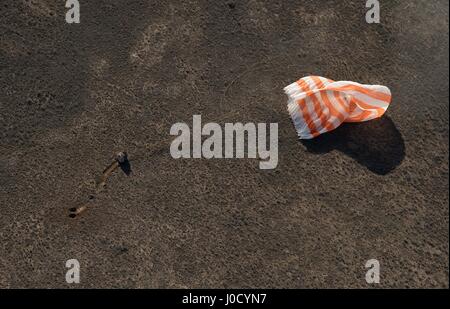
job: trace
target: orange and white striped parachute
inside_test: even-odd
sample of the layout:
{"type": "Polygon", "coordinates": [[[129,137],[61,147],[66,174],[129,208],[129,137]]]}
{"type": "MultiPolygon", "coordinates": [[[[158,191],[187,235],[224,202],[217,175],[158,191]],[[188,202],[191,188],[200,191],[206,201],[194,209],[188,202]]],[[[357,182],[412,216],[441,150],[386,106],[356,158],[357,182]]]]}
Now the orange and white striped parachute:
{"type": "Polygon", "coordinates": [[[319,76],[307,76],[283,88],[288,97],[288,110],[300,139],[311,139],[321,134],[335,129],[344,122],[361,122],[380,117],[386,112],[391,100],[391,92],[386,86],[376,85],[366,85],[348,81],[335,81],[319,76]]]}

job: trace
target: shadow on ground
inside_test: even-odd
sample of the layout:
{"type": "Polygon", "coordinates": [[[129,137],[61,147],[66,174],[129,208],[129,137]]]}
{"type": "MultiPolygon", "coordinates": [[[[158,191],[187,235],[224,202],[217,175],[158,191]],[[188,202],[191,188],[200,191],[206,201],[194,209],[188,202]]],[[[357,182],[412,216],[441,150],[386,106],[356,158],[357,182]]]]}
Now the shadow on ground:
{"type": "Polygon", "coordinates": [[[403,139],[400,133],[393,122],[389,117],[386,116],[379,119],[361,123],[345,123],[335,130],[331,132],[324,134],[312,140],[302,140],[302,142],[307,148],[309,152],[320,154],[326,153],[334,150],[338,150],[355,159],[358,163],[363,165],[373,172],[380,175],[386,175],[400,165],[405,155],[405,147],[403,139]]]}
{"type": "Polygon", "coordinates": [[[130,164],[129,160],[127,160],[124,162],[119,164],[119,166],[124,173],[129,177],[132,172],[131,168],[131,164],[130,164]]]}

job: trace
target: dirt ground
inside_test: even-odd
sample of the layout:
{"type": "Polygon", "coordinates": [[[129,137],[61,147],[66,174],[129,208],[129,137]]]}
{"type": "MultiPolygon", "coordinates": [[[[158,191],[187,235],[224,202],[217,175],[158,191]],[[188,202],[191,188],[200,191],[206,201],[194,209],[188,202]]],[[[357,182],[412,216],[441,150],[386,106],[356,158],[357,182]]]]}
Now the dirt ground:
{"type": "Polygon", "coordinates": [[[0,12],[0,288],[104,288],[372,288],[365,280],[365,261],[378,258],[382,267],[379,288],[448,287],[449,215],[448,159],[449,155],[449,81],[448,0],[382,0],[380,25],[365,23],[365,0],[209,1],[81,0],[81,24],[66,24],[64,0],[2,0],[0,12]],[[384,118],[364,123],[343,126],[310,142],[300,142],[288,114],[283,87],[305,75],[320,75],[336,80],[348,80],[389,86],[394,98],[384,118]],[[201,114],[203,122],[277,122],[279,126],[279,165],[275,170],[261,171],[255,159],[206,160],[198,159],[174,160],[170,155],[170,126],[179,121],[191,123],[193,114],[201,114]],[[96,180],[118,150],[128,151],[132,173],[128,176],[118,169],[108,180],[107,189],[90,199],[96,180]],[[65,280],[67,259],[78,259],[81,265],[81,284],[69,285],[65,280]],[[68,218],[69,208],[89,203],[90,207],[80,218],[68,218]]]}

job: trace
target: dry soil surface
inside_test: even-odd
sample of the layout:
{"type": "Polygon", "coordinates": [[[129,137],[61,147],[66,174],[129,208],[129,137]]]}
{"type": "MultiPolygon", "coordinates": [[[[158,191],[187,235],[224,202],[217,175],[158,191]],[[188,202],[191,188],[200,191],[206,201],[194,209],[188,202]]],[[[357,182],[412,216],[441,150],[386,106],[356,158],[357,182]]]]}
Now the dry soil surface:
{"type": "Polygon", "coordinates": [[[375,258],[381,262],[381,287],[448,287],[449,218],[448,161],[449,77],[448,0],[381,0],[381,24],[366,24],[364,0],[226,1],[202,1],[88,0],[81,1],[81,24],[66,24],[64,0],[3,0],[0,7],[0,288],[72,287],[65,282],[66,259],[78,259],[81,265],[81,287],[176,288],[302,288],[373,287],[365,282],[365,261],[375,258]],[[300,142],[286,110],[286,98],[283,87],[305,75],[319,75],[338,80],[348,80],[389,86],[394,98],[384,118],[365,123],[342,126],[335,131],[308,142],[300,142]],[[257,159],[175,160],[170,156],[170,126],[179,121],[190,123],[194,114],[201,114],[204,122],[277,122],[279,126],[279,166],[274,170],[260,171],[257,159]],[[117,170],[109,177],[105,190],[95,195],[96,179],[120,149],[129,153],[131,174],[117,170]],[[89,209],[79,217],[71,220],[68,209],[89,202],[89,209]]]}

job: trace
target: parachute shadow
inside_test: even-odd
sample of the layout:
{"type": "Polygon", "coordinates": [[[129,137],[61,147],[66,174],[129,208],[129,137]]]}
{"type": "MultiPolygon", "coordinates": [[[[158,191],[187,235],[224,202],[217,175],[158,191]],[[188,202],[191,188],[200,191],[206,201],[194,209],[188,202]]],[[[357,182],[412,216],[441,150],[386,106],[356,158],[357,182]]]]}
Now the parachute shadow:
{"type": "Polygon", "coordinates": [[[403,161],[405,154],[405,146],[404,141],[400,133],[391,119],[386,115],[381,118],[361,123],[345,123],[333,131],[323,134],[312,140],[300,140],[310,153],[322,154],[334,150],[340,151],[351,157],[374,173],[381,175],[386,175],[396,168],[403,161]]]}

